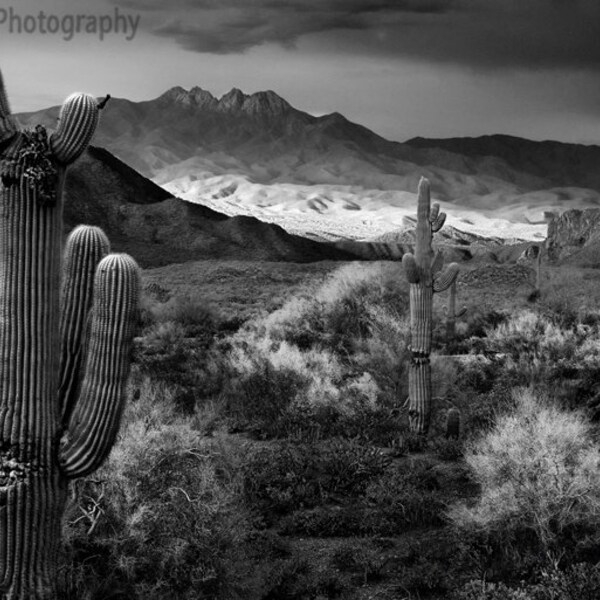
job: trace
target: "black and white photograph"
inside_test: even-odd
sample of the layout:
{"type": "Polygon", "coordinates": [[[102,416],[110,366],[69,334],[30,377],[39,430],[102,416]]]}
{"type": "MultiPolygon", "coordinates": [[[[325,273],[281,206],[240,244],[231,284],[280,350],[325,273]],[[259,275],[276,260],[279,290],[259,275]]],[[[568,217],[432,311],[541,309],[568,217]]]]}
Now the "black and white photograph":
{"type": "Polygon", "coordinates": [[[0,0],[0,600],[596,600],[600,598],[600,1],[594,0],[49,0],[0,0]]]}

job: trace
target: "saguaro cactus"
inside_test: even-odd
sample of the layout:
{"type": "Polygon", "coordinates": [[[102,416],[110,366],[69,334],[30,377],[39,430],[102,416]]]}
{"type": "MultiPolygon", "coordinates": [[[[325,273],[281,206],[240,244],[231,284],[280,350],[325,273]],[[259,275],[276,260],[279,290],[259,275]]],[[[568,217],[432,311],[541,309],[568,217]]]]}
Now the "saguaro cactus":
{"type": "Polygon", "coordinates": [[[432,391],[430,357],[432,341],[432,317],[433,293],[445,291],[456,279],[459,267],[455,262],[443,270],[443,254],[439,251],[434,255],[432,244],[433,233],[439,231],[445,222],[446,214],[439,212],[439,204],[435,203],[431,207],[429,180],[421,178],[418,189],[418,204],[415,249],[415,254],[408,253],[404,255],[402,261],[410,287],[411,361],[409,369],[409,423],[411,431],[420,434],[427,433],[430,420],[432,391]]]}
{"type": "Polygon", "coordinates": [[[536,258],[536,274],[535,289],[540,296],[541,292],[541,275],[543,252],[543,245],[539,245],[534,247],[538,248],[537,249],[536,258]]]}
{"type": "Polygon", "coordinates": [[[49,138],[41,125],[32,132],[20,131],[11,115],[0,73],[0,509],[0,597],[4,600],[51,599],[56,597],[56,564],[60,541],[61,525],[69,480],[92,472],[103,462],[115,439],[122,406],[137,308],[139,270],[134,260],[125,255],[109,255],[106,237],[96,228],[79,228],[71,235],[66,248],[61,299],[62,193],[66,168],[85,150],[98,121],[98,107],[95,98],[80,93],[67,98],[61,110],[57,129],[49,138]]]}
{"type": "Polygon", "coordinates": [[[456,306],[456,278],[451,284],[449,290],[448,304],[446,308],[446,342],[450,343],[454,340],[456,332],[456,320],[466,314],[467,310],[466,306],[463,306],[457,313],[456,306]]]}

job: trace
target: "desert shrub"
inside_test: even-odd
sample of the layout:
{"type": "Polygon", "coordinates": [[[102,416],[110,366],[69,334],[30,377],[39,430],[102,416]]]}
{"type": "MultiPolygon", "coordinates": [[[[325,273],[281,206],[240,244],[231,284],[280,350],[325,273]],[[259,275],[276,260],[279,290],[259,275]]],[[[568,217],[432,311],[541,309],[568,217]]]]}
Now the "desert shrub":
{"type": "Polygon", "coordinates": [[[532,596],[534,600],[596,600],[600,595],[600,568],[598,564],[578,563],[561,570],[555,567],[547,570],[542,573],[540,582],[532,587],[532,596]]]}
{"type": "Polygon", "coordinates": [[[174,321],[158,321],[145,328],[135,342],[133,358],[135,365],[140,372],[158,382],[164,382],[177,390],[175,403],[186,414],[190,414],[198,402],[209,400],[217,396],[223,387],[223,383],[227,375],[227,362],[223,350],[210,331],[204,331],[206,335],[188,337],[193,333],[193,327],[174,321]]]}
{"type": "Polygon", "coordinates": [[[203,331],[212,331],[217,328],[220,321],[220,316],[216,308],[212,305],[207,303],[204,299],[193,297],[189,295],[171,297],[164,303],[157,302],[151,307],[151,312],[155,322],[162,323],[171,321],[179,324],[184,327],[188,335],[196,335],[203,331]]]}
{"type": "Polygon", "coordinates": [[[558,327],[569,329],[575,327],[579,321],[579,313],[578,306],[573,303],[572,290],[568,293],[564,291],[557,293],[544,294],[544,299],[539,308],[540,312],[554,324],[558,327]]]}
{"type": "Polygon", "coordinates": [[[494,428],[477,440],[466,452],[465,459],[482,492],[474,505],[458,504],[448,513],[456,528],[481,540],[494,551],[524,562],[534,556],[546,559],[559,549],[566,552],[576,537],[586,530],[593,530],[600,521],[600,452],[593,440],[589,424],[580,414],[561,410],[548,401],[539,399],[529,389],[516,393],[514,411],[499,417],[494,428]]]}
{"type": "Polygon", "coordinates": [[[367,265],[357,264],[347,265],[339,269],[318,289],[308,298],[295,298],[267,317],[263,324],[265,334],[274,339],[284,340],[301,348],[307,348],[318,345],[345,356],[353,351],[354,341],[368,335],[371,327],[369,309],[375,306],[401,315],[405,312],[408,305],[407,287],[397,264],[376,263],[367,265]]]}
{"type": "Polygon", "coordinates": [[[526,311],[515,316],[494,330],[489,330],[486,342],[487,350],[502,353],[493,360],[496,383],[503,380],[510,380],[513,386],[524,385],[536,385],[541,391],[552,393],[566,408],[587,408],[591,417],[597,419],[600,415],[600,386],[597,376],[600,372],[599,333],[597,326],[578,323],[570,328],[557,325],[546,316],[530,311],[526,311]]]}
{"type": "Polygon", "coordinates": [[[600,596],[600,570],[598,565],[579,563],[560,570],[555,566],[542,572],[538,582],[534,583],[521,582],[520,584],[510,587],[503,583],[491,583],[483,581],[470,581],[452,596],[456,600],[594,600],[600,596]]]}
{"type": "Polygon", "coordinates": [[[433,440],[431,445],[432,449],[441,460],[448,461],[457,461],[463,456],[464,448],[464,444],[463,440],[438,438],[433,440]]]}
{"type": "Polygon", "coordinates": [[[545,317],[533,311],[524,311],[512,317],[506,322],[493,329],[487,329],[488,346],[492,351],[505,354],[516,360],[524,356],[528,357],[534,357],[539,360],[555,360],[567,356],[573,356],[577,342],[577,337],[573,331],[560,328],[545,317]]]}
{"type": "MultiPolygon", "coordinates": [[[[281,530],[284,534],[307,535],[317,537],[343,537],[363,535],[398,535],[415,528],[442,524],[445,506],[441,499],[439,483],[427,465],[416,463],[409,470],[405,465],[402,469],[390,464],[379,476],[372,477],[367,485],[354,490],[353,499],[342,503],[343,496],[339,494],[333,496],[337,504],[301,507],[282,519],[280,524],[281,530]]],[[[451,496],[450,492],[445,493],[446,500],[451,496]]]]}
{"type": "Polygon", "coordinates": [[[147,329],[143,338],[136,343],[134,356],[134,360],[142,372],[147,374],[155,379],[173,383],[179,383],[185,378],[187,369],[186,364],[187,360],[185,342],[185,330],[180,324],[170,321],[168,322],[154,324],[147,329]]]}
{"type": "Polygon", "coordinates": [[[396,569],[397,576],[401,580],[404,592],[402,597],[417,598],[450,598],[453,590],[461,587],[463,583],[474,577],[474,564],[461,539],[450,529],[437,529],[423,532],[410,540],[396,569]]]}
{"type": "Polygon", "coordinates": [[[282,367],[276,368],[269,363],[257,364],[253,370],[242,376],[238,376],[235,386],[227,395],[225,408],[228,414],[234,419],[235,427],[249,430],[258,435],[269,437],[275,437],[282,433],[281,421],[289,406],[300,390],[306,387],[307,381],[294,370],[282,367]]]}
{"type": "MultiPolygon", "coordinates": [[[[68,513],[67,538],[79,562],[72,565],[71,572],[78,575],[79,581],[97,581],[101,575],[110,580],[114,589],[128,589],[127,595],[114,597],[158,599],[168,596],[178,598],[246,598],[247,587],[264,585],[255,580],[256,559],[252,557],[250,546],[252,520],[242,501],[239,465],[242,447],[223,438],[205,439],[173,410],[168,387],[149,382],[138,399],[129,405],[117,444],[106,464],[95,475],[94,479],[81,483],[78,498],[68,513]],[[96,514],[85,508],[91,503],[100,507],[96,514]],[[90,516],[82,520],[82,506],[90,516]],[[100,522],[91,529],[92,518],[100,522]]],[[[86,590],[79,590],[78,598],[85,598],[86,590]]]]}
{"type": "Polygon", "coordinates": [[[465,357],[457,366],[457,374],[456,378],[463,389],[468,388],[478,393],[484,393],[489,392],[492,388],[499,370],[496,362],[486,356],[478,354],[473,354],[465,357]]]}
{"type": "Polygon", "coordinates": [[[407,318],[402,314],[393,309],[388,309],[378,306],[369,306],[367,314],[368,332],[359,339],[355,340],[355,346],[352,358],[353,365],[371,374],[381,392],[379,401],[390,408],[407,395],[407,390],[409,355],[408,346],[410,339],[410,327],[407,318]]]}
{"type": "Polygon", "coordinates": [[[397,266],[380,265],[351,265],[341,269],[309,298],[294,298],[274,313],[245,327],[229,338],[228,373],[225,392],[227,411],[237,419],[235,426],[251,430],[264,437],[291,437],[302,440],[315,440],[335,436],[355,437],[392,446],[396,437],[393,428],[402,429],[398,408],[405,399],[408,327],[403,315],[406,290],[398,282],[397,266]]]}
{"type": "Polygon", "coordinates": [[[337,360],[328,352],[315,350],[303,351],[285,342],[274,342],[268,339],[257,339],[252,337],[250,344],[235,347],[228,356],[230,376],[226,393],[226,408],[239,425],[267,437],[286,436],[289,432],[289,412],[295,409],[304,417],[309,417],[311,412],[345,410],[341,390],[342,369],[337,360]]]}
{"type": "Polygon", "coordinates": [[[365,441],[374,439],[391,444],[396,436],[399,425],[397,416],[379,402],[380,388],[369,373],[360,369],[350,373],[330,351],[316,348],[303,350],[291,344],[249,334],[245,336],[242,344],[239,336],[236,344],[228,354],[228,373],[225,391],[225,409],[232,419],[234,427],[248,430],[260,437],[290,437],[300,440],[316,440],[335,436],[359,437],[365,441]]]}
{"type": "Polygon", "coordinates": [[[446,338],[446,313],[436,309],[436,317],[434,321],[434,343],[442,347],[445,354],[466,354],[473,351],[473,345],[474,339],[486,337],[486,330],[492,329],[507,321],[510,317],[510,313],[502,311],[490,310],[481,310],[474,306],[469,306],[465,314],[456,321],[456,330],[454,339],[449,342],[446,338]]]}
{"type": "Polygon", "coordinates": [[[370,483],[365,493],[365,506],[364,525],[365,531],[382,534],[389,533],[399,533],[415,527],[441,524],[445,507],[443,503],[438,482],[427,466],[417,463],[409,470],[397,468],[388,469],[382,476],[370,483]]]}
{"type": "Polygon", "coordinates": [[[478,580],[474,580],[467,583],[459,590],[454,593],[452,597],[455,600],[535,600],[532,596],[526,589],[510,587],[503,583],[492,583],[478,580]]]}
{"type": "Polygon", "coordinates": [[[251,451],[243,466],[245,494],[249,502],[258,507],[265,515],[286,513],[297,509],[314,507],[338,496],[349,497],[358,496],[363,493],[370,481],[380,475],[385,469],[390,459],[378,449],[362,445],[354,441],[335,439],[316,444],[295,444],[287,442],[274,443],[251,451]]]}
{"type": "Polygon", "coordinates": [[[372,404],[354,390],[346,390],[343,404],[334,405],[328,404],[314,404],[302,399],[288,406],[278,422],[278,431],[294,441],[314,442],[334,437],[356,440],[363,444],[374,444],[391,448],[397,448],[398,442],[407,426],[404,417],[398,412],[394,412],[385,407],[372,404]]]}
{"type": "Polygon", "coordinates": [[[493,428],[497,422],[498,418],[514,407],[513,382],[510,378],[500,377],[494,383],[490,390],[486,393],[475,395],[469,404],[466,413],[464,430],[472,437],[477,436],[483,431],[487,431],[493,428]]]}
{"type": "Polygon", "coordinates": [[[339,572],[319,570],[315,569],[309,560],[303,557],[296,557],[281,564],[279,568],[274,570],[271,576],[273,583],[267,592],[259,600],[300,600],[326,598],[341,598],[346,597],[349,590],[348,582],[339,572]]]}
{"type": "Polygon", "coordinates": [[[283,517],[279,523],[279,531],[284,535],[299,535],[319,538],[344,537],[362,535],[366,533],[364,525],[364,506],[360,504],[346,504],[342,506],[327,505],[304,509],[299,509],[290,514],[283,517]]]}
{"type": "Polygon", "coordinates": [[[363,585],[369,582],[377,580],[381,578],[383,569],[385,565],[385,560],[379,548],[375,548],[365,543],[363,539],[358,542],[345,542],[337,548],[330,560],[332,567],[336,569],[354,574],[356,583],[363,585]]]}
{"type": "Polygon", "coordinates": [[[534,385],[542,392],[551,393],[565,406],[573,408],[589,408],[591,415],[599,415],[600,387],[594,374],[600,373],[600,359],[597,349],[599,332],[597,326],[579,324],[566,328],[555,323],[546,315],[524,310],[496,328],[487,330],[488,337],[483,339],[483,352],[495,353],[490,362],[493,377],[487,381],[494,386],[510,381],[512,386],[534,385]]]}

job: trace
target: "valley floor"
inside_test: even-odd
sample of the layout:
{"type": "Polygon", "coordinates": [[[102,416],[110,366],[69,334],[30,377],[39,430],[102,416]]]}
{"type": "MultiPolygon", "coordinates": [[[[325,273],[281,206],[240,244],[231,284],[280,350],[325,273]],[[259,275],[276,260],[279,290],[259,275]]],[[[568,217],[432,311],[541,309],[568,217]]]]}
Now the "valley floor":
{"type": "MultiPolygon", "coordinates": [[[[600,271],[543,266],[540,293],[536,293],[534,264],[471,263],[461,266],[457,304],[468,307],[451,341],[444,336],[446,294],[436,295],[433,357],[434,417],[427,441],[409,434],[404,403],[407,394],[408,290],[400,262],[298,264],[232,261],[198,261],[145,270],[143,274],[144,304],[127,411],[118,445],[96,480],[83,482],[67,523],[70,563],[66,598],[268,600],[379,599],[552,600],[556,590],[511,595],[510,587],[539,586],[542,571],[548,567],[532,533],[530,546],[490,531],[485,541],[473,539],[450,524],[449,511],[462,502],[474,507],[486,489],[464,460],[464,451],[514,405],[513,388],[527,386],[543,397],[553,395],[565,410],[582,409],[594,420],[600,412],[600,379],[589,375],[600,371],[600,305],[600,271]],[[445,416],[450,405],[460,409],[462,434],[459,440],[445,439],[445,416]],[[84,527],[76,507],[92,501],[103,507],[98,527],[84,527]]],[[[567,569],[585,554],[577,544],[570,548],[571,528],[556,534],[563,547],[560,569],[567,569]]],[[[597,521],[576,522],[580,532],[597,521]]]]}

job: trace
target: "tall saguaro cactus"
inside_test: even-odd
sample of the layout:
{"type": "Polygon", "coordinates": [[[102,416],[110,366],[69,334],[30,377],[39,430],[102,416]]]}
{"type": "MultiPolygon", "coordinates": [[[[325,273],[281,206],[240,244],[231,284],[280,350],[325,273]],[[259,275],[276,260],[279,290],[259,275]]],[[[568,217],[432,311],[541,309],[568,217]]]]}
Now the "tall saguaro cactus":
{"type": "Polygon", "coordinates": [[[434,255],[432,243],[433,234],[441,229],[445,221],[446,215],[439,212],[439,204],[435,203],[431,207],[429,180],[421,178],[418,189],[418,201],[415,254],[408,253],[403,256],[402,262],[410,287],[411,362],[409,369],[409,423],[411,431],[420,434],[427,433],[430,420],[432,391],[430,357],[432,341],[432,319],[433,293],[445,291],[456,279],[459,267],[455,262],[443,269],[443,255],[439,251],[434,255]]]}
{"type": "Polygon", "coordinates": [[[62,106],[56,131],[49,138],[41,125],[33,131],[20,131],[12,118],[0,73],[0,531],[0,596],[1,600],[56,599],[56,570],[62,520],[69,480],[94,472],[106,457],[114,441],[123,403],[139,291],[139,270],[134,260],[126,255],[108,255],[108,243],[102,231],[92,227],[80,227],[70,236],[65,250],[61,293],[62,215],[62,194],[66,168],[83,152],[94,132],[98,119],[98,104],[93,97],[82,94],[71,95],[62,106]]]}

